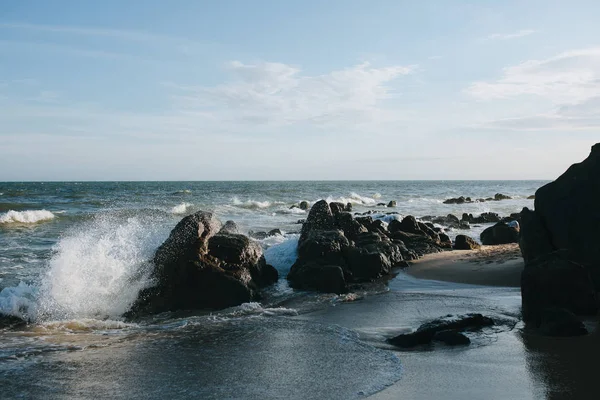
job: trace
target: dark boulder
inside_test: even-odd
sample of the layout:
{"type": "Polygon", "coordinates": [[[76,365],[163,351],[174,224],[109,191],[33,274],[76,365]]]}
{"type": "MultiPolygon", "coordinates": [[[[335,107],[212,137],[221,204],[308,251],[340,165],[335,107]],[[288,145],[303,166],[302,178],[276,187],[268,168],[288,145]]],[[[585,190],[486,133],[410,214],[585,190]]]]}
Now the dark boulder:
{"type": "MultiPolygon", "coordinates": [[[[359,234],[368,232],[368,229],[356,219],[352,217],[351,213],[343,212],[345,213],[340,213],[335,216],[335,221],[336,225],[343,231],[345,236],[350,240],[354,240],[359,234]]],[[[370,222],[372,224],[372,218],[370,222]]]]}
{"type": "Polygon", "coordinates": [[[313,205],[305,222],[302,227],[300,241],[301,242],[305,239],[311,230],[330,230],[335,228],[335,225],[332,211],[328,203],[324,200],[320,200],[313,205]]]}
{"type": "Polygon", "coordinates": [[[333,202],[329,203],[329,206],[333,215],[346,211],[346,207],[343,203],[339,202],[333,202]]]}
{"type": "Polygon", "coordinates": [[[581,265],[571,260],[571,254],[566,250],[560,250],[530,261],[526,264],[521,276],[522,311],[524,320],[539,325],[543,310],[550,308],[564,308],[578,315],[595,315],[598,310],[598,301],[596,292],[588,270],[581,265]]]}
{"type": "Polygon", "coordinates": [[[433,337],[433,341],[437,341],[442,342],[449,346],[464,345],[469,345],[471,342],[467,336],[462,333],[455,330],[444,330],[435,333],[433,337]]]}
{"type": "MultiPolygon", "coordinates": [[[[387,340],[390,344],[401,347],[407,348],[430,343],[434,340],[435,335],[441,332],[448,331],[452,331],[456,332],[463,331],[474,331],[479,330],[485,327],[493,326],[494,322],[491,318],[478,314],[468,314],[456,317],[449,315],[432,321],[422,325],[413,333],[399,335],[387,340]]],[[[453,339],[458,341],[458,338],[454,337],[453,339]]]]}
{"type": "Polygon", "coordinates": [[[395,207],[397,206],[397,202],[394,200],[390,201],[387,205],[387,207],[395,207]]]}
{"type": "Polygon", "coordinates": [[[352,203],[348,202],[345,207],[345,210],[344,211],[348,212],[352,212],[353,208],[353,207],[352,203]]]}
{"type": "Polygon", "coordinates": [[[421,229],[418,222],[415,217],[409,215],[402,219],[402,220],[398,226],[398,230],[409,233],[418,234],[424,234],[424,233],[421,229]]]}
{"type": "Polygon", "coordinates": [[[539,326],[536,327],[539,333],[546,336],[561,337],[581,336],[589,333],[583,323],[570,311],[564,308],[547,308],[542,311],[539,326]]]}
{"type": "Polygon", "coordinates": [[[494,197],[494,199],[495,201],[506,200],[512,199],[512,197],[499,193],[496,193],[494,197]]]}
{"type": "Polygon", "coordinates": [[[387,235],[393,240],[400,241],[414,254],[419,257],[428,254],[441,252],[442,248],[438,242],[436,242],[422,232],[418,234],[405,232],[406,231],[397,230],[399,231],[391,232],[387,235]]]}
{"type": "Polygon", "coordinates": [[[555,249],[569,249],[574,261],[589,267],[596,285],[597,290],[600,290],[600,228],[600,208],[597,203],[600,198],[600,143],[593,145],[590,155],[584,161],[573,165],[564,173],[554,181],[537,190],[535,196],[535,211],[539,216],[543,227],[547,230],[551,245],[555,249]]]}
{"type": "Polygon", "coordinates": [[[518,243],[519,239],[519,229],[518,225],[512,226],[509,224],[503,222],[499,222],[493,226],[486,229],[481,233],[480,238],[482,244],[487,245],[496,245],[512,243],[518,243]]]}
{"type": "Polygon", "coordinates": [[[466,202],[466,198],[463,196],[459,196],[461,197],[447,199],[442,202],[445,204],[463,204],[466,202]]]}
{"type": "Polygon", "coordinates": [[[346,293],[348,290],[343,270],[339,265],[333,265],[323,264],[317,261],[309,261],[301,263],[295,263],[287,277],[290,286],[297,289],[306,290],[314,290],[327,293],[334,293],[339,294],[346,293]]]}
{"type": "Polygon", "coordinates": [[[537,258],[548,254],[554,251],[549,235],[549,233],[545,228],[538,214],[535,212],[524,207],[520,215],[521,216],[519,244],[525,263],[527,263],[537,258]]]}
{"type": "Polygon", "coordinates": [[[441,247],[446,248],[452,248],[452,241],[449,236],[445,233],[443,232],[441,232],[437,235],[439,235],[439,242],[441,247]]]}
{"type": "Polygon", "coordinates": [[[220,222],[210,213],[200,211],[182,219],[172,231],[169,237],[157,250],[154,257],[154,268],[152,276],[156,282],[155,286],[141,291],[136,302],[127,316],[132,317],[166,311],[193,309],[220,309],[259,299],[259,288],[278,281],[277,271],[271,266],[266,264],[260,245],[243,235],[231,233],[218,233],[221,226],[220,222]]]}
{"type": "Polygon", "coordinates": [[[455,238],[454,249],[459,250],[473,250],[478,249],[482,246],[470,237],[465,235],[459,235],[455,238]]]}
{"type": "Polygon", "coordinates": [[[282,236],[283,234],[283,233],[280,229],[276,228],[271,230],[267,233],[269,237],[274,236],[278,236],[276,235],[282,236]]]}
{"type": "Polygon", "coordinates": [[[23,319],[16,316],[0,313],[0,330],[9,330],[21,328],[26,326],[27,322],[23,319]]]}
{"type": "Polygon", "coordinates": [[[222,227],[219,232],[219,233],[223,233],[240,234],[239,229],[237,225],[234,221],[230,220],[228,220],[222,227]]]}
{"type": "Polygon", "coordinates": [[[306,201],[301,201],[299,204],[299,208],[302,210],[308,210],[309,208],[309,203],[306,201]]]}

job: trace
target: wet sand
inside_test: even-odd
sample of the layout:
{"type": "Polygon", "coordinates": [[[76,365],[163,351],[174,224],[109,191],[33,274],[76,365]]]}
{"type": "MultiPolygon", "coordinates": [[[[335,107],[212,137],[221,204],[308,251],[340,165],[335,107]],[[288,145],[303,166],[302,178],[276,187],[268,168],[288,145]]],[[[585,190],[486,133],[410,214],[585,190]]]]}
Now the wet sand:
{"type": "Polygon", "coordinates": [[[497,246],[483,246],[478,250],[457,250],[428,255],[421,259],[411,263],[411,267],[406,269],[406,273],[417,278],[477,285],[511,287],[520,287],[520,277],[524,264],[517,243],[497,246]]]}

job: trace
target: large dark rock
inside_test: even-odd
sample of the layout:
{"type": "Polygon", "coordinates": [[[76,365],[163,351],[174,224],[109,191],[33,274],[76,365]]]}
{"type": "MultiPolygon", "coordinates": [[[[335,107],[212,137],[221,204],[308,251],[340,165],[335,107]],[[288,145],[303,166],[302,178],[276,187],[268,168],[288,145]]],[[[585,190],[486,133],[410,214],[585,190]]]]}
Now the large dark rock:
{"type": "Polygon", "coordinates": [[[478,249],[482,246],[470,237],[465,235],[458,235],[455,239],[454,249],[459,250],[473,250],[478,249]]]}
{"type": "Polygon", "coordinates": [[[311,208],[308,216],[302,227],[301,234],[299,241],[301,242],[306,239],[311,230],[330,230],[335,228],[333,213],[328,203],[324,200],[320,200],[314,204],[311,208]]]}
{"type": "Polygon", "coordinates": [[[596,292],[588,270],[581,265],[573,261],[569,251],[561,250],[537,258],[528,262],[523,270],[521,279],[522,311],[524,320],[539,326],[543,310],[550,308],[564,308],[578,315],[595,315],[598,310],[598,302],[596,292]]]}
{"type": "Polygon", "coordinates": [[[8,329],[8,330],[20,328],[26,326],[27,322],[21,318],[11,315],[0,313],[0,330],[8,329]]]}
{"type": "Polygon", "coordinates": [[[307,262],[297,263],[291,268],[287,278],[291,287],[298,289],[309,290],[314,290],[327,293],[333,293],[340,294],[348,292],[346,280],[342,267],[335,265],[322,264],[321,262],[311,260],[307,262]]]}
{"type": "MultiPolygon", "coordinates": [[[[422,325],[413,333],[399,335],[395,337],[388,339],[388,343],[401,347],[408,348],[420,345],[431,343],[436,335],[442,332],[452,331],[457,332],[466,330],[471,331],[482,329],[484,327],[493,326],[494,322],[491,318],[478,314],[465,314],[467,315],[455,317],[450,315],[432,321],[422,325]]],[[[456,335],[442,334],[441,339],[446,336],[448,341],[457,342],[464,339],[457,338],[456,335]],[[448,336],[454,336],[451,338],[448,336]]],[[[469,344],[467,343],[459,343],[462,344],[469,344]]]]}
{"type": "Polygon", "coordinates": [[[550,253],[554,250],[550,240],[549,233],[545,228],[538,214],[535,212],[525,207],[521,212],[520,217],[521,221],[520,226],[520,231],[519,244],[525,263],[527,263],[539,257],[550,253]]]}
{"type": "Polygon", "coordinates": [[[600,209],[598,201],[600,197],[600,143],[593,145],[590,155],[580,163],[572,165],[569,169],[554,181],[538,189],[535,195],[535,211],[539,217],[542,225],[548,233],[548,238],[553,249],[570,249],[573,260],[590,268],[597,289],[600,290],[600,228],[600,209]]]}
{"type": "Polygon", "coordinates": [[[542,311],[539,326],[536,327],[539,333],[546,336],[563,337],[577,336],[586,335],[588,332],[583,323],[570,311],[564,308],[547,308],[542,311]]]}
{"type": "Polygon", "coordinates": [[[481,233],[480,238],[482,244],[487,245],[496,245],[512,243],[518,243],[519,239],[519,229],[518,225],[512,226],[504,222],[499,222],[493,226],[486,229],[481,233]]]}
{"type": "Polygon", "coordinates": [[[259,299],[259,288],[278,281],[277,271],[271,266],[266,264],[260,245],[241,234],[229,233],[229,229],[219,232],[222,224],[210,213],[201,211],[183,218],[172,231],[169,237],[157,250],[154,257],[154,270],[152,275],[156,285],[141,292],[136,302],[127,316],[132,317],[166,311],[193,309],[220,309],[259,299]]]}

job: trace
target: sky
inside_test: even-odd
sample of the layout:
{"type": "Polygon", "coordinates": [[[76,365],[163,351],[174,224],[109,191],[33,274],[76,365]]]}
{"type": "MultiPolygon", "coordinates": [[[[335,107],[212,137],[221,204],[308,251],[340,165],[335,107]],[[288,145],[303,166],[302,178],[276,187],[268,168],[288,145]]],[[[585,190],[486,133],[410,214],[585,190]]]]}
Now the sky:
{"type": "Polygon", "coordinates": [[[0,2],[0,181],[123,180],[265,180],[554,179],[573,163],[583,160],[600,137],[600,1],[508,1],[293,0],[51,1],[4,0],[0,2]]]}

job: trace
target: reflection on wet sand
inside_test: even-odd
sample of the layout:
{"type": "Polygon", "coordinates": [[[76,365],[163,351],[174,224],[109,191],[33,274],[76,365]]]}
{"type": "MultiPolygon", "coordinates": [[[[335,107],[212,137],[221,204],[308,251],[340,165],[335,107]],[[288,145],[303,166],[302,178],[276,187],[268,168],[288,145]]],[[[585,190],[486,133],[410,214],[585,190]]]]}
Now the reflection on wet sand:
{"type": "Polygon", "coordinates": [[[555,338],[532,335],[525,332],[522,335],[522,340],[526,350],[526,360],[528,369],[532,377],[543,389],[546,400],[557,400],[574,399],[581,400],[600,398],[599,390],[600,378],[598,367],[600,360],[600,335],[597,328],[593,333],[587,336],[564,338],[555,338]]]}

